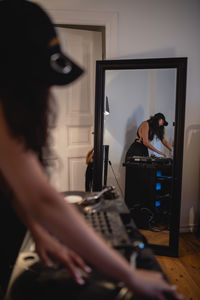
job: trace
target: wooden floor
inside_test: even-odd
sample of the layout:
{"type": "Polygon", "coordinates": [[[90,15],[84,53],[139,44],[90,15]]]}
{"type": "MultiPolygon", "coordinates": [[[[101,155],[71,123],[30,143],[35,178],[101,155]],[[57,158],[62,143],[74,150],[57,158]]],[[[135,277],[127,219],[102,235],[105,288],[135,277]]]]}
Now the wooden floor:
{"type": "Polygon", "coordinates": [[[158,232],[150,230],[141,230],[140,228],[140,232],[145,236],[148,241],[149,244],[151,244],[167,246],[169,245],[169,231],[164,230],[159,232],[158,230],[158,232]]]}
{"type": "Polygon", "coordinates": [[[170,282],[178,286],[178,292],[184,296],[184,300],[200,300],[200,237],[198,237],[193,233],[187,233],[183,234],[180,234],[179,247],[179,258],[174,258],[162,256],[156,256],[156,257],[167,276],[170,282]]]}

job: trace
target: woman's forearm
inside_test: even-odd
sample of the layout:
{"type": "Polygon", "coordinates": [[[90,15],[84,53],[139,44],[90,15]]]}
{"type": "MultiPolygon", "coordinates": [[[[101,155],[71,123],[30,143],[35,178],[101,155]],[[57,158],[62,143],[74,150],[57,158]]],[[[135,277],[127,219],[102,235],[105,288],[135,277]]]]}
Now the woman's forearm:
{"type": "Polygon", "coordinates": [[[162,143],[168,150],[172,151],[172,147],[166,139],[164,139],[163,138],[162,143]]]}
{"type": "Polygon", "coordinates": [[[155,148],[149,141],[145,142],[143,140],[144,145],[149,149],[161,155],[164,155],[164,153],[155,148]]]}

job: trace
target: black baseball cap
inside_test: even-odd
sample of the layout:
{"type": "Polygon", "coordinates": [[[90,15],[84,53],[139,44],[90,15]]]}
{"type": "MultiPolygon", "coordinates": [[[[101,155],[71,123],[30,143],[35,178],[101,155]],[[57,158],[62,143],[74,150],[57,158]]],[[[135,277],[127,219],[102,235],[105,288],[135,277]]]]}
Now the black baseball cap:
{"type": "Polygon", "coordinates": [[[28,79],[45,84],[48,86],[55,85],[63,85],[68,84],[75,80],[83,73],[83,69],[79,66],[70,58],[62,52],[58,37],[54,26],[50,18],[44,10],[39,5],[32,2],[21,0],[4,0],[0,2],[0,81],[5,83],[15,78],[28,79]]]}
{"type": "Polygon", "coordinates": [[[164,114],[160,113],[158,113],[153,116],[159,120],[160,119],[162,119],[164,122],[164,124],[162,125],[167,126],[168,124],[168,123],[165,118],[164,114]]]}

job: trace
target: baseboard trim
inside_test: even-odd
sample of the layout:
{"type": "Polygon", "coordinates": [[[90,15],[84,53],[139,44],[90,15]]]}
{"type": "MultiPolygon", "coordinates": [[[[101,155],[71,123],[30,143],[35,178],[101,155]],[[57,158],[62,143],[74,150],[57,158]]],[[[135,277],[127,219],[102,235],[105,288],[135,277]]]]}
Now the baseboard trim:
{"type": "Polygon", "coordinates": [[[197,231],[197,225],[193,224],[191,225],[186,225],[180,226],[180,233],[195,232],[197,231]]]}

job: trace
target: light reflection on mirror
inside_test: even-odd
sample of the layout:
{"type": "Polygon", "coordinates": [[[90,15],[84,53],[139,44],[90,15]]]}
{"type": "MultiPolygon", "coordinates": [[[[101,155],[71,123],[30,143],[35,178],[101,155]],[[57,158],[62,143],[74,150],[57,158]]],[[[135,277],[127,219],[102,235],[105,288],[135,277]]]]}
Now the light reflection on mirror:
{"type": "MultiPolygon", "coordinates": [[[[110,110],[110,114],[104,117],[104,145],[109,145],[109,162],[107,178],[107,185],[114,185],[123,198],[125,198],[125,176],[126,168],[122,165],[125,161],[125,156],[128,149],[135,139],[137,130],[139,126],[143,121],[147,120],[156,113],[160,112],[164,114],[169,125],[165,127],[165,137],[172,146],[174,135],[175,108],[176,86],[176,69],[137,69],[135,70],[106,70],[105,91],[105,96],[108,100],[110,110]]],[[[173,158],[173,150],[171,154],[156,137],[152,142],[152,145],[161,151],[165,153],[167,157],[173,158]]],[[[153,233],[153,243],[164,244],[168,245],[169,241],[168,234],[168,230],[164,230],[167,234],[166,241],[161,241],[160,235],[156,242],[155,231],[153,233]]],[[[159,156],[158,154],[149,150],[149,155],[153,154],[159,156]]],[[[152,237],[152,230],[149,234],[148,241],[152,237]]],[[[148,234],[148,230],[144,231],[148,234]]]]}

